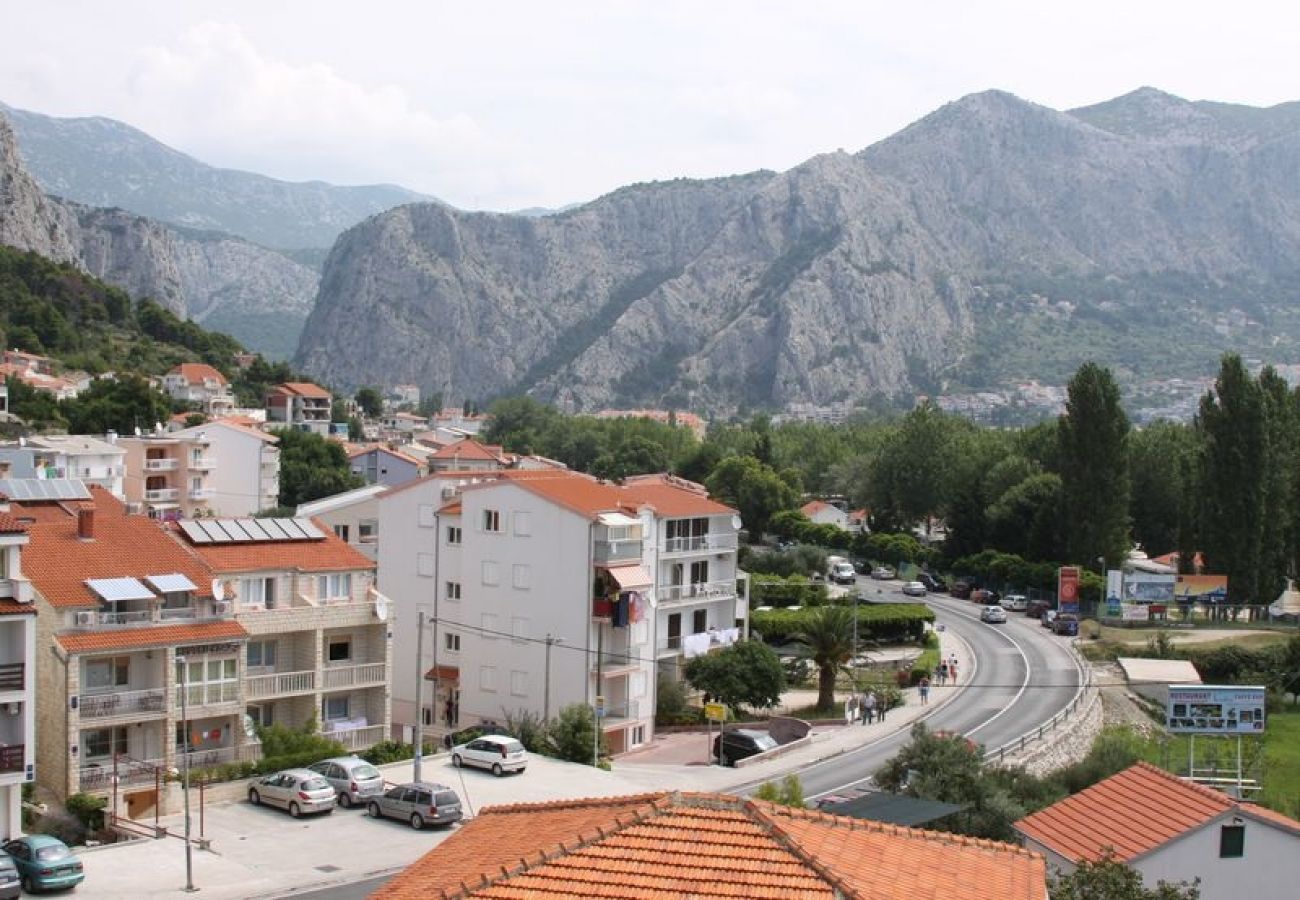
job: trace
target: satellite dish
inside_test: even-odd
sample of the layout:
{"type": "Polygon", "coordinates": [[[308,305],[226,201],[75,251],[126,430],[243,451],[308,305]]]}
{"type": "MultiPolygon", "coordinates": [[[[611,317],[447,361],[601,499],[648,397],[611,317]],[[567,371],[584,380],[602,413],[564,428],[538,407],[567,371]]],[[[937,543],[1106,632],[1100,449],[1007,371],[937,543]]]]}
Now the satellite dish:
{"type": "Polygon", "coordinates": [[[376,595],[374,610],[376,617],[381,621],[386,621],[388,617],[389,613],[388,599],[382,595],[376,595]]]}

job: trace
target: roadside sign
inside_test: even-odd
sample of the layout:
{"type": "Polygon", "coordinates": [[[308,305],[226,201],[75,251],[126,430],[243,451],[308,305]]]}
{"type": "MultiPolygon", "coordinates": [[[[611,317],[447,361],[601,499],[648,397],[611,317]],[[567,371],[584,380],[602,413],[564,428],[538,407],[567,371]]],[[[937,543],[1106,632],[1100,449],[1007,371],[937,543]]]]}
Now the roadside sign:
{"type": "Polygon", "coordinates": [[[1167,714],[1167,729],[1172,733],[1213,734],[1239,734],[1260,733],[1265,730],[1266,688],[1258,686],[1174,685],[1169,687],[1167,714]]]}
{"type": "Polygon", "coordinates": [[[724,704],[720,703],[708,703],[704,705],[704,712],[707,720],[717,722],[724,722],[726,719],[726,709],[724,704]]]}

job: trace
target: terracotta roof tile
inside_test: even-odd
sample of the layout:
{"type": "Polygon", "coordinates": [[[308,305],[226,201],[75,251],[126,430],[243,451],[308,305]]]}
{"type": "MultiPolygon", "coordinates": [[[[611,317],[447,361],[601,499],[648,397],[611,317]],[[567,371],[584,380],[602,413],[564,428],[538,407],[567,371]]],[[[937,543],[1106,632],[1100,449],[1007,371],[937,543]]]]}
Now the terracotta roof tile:
{"type": "Polygon", "coordinates": [[[471,438],[465,438],[440,448],[430,457],[438,460],[455,459],[487,461],[500,461],[502,452],[500,447],[485,445],[471,438]]]}
{"type": "Polygon", "coordinates": [[[13,514],[6,512],[0,512],[0,533],[7,534],[15,534],[26,533],[28,529],[27,525],[16,518],[13,514]]]}
{"type": "Polygon", "coordinates": [[[212,574],[208,568],[167,535],[157,521],[138,515],[126,515],[124,505],[100,486],[90,486],[94,508],[94,539],[79,539],[76,510],[70,506],[53,503],[14,504],[15,515],[35,519],[28,527],[31,542],[23,555],[23,569],[35,587],[50,604],[56,607],[98,606],[101,600],[84,583],[87,578],[140,577],[152,574],[182,573],[198,586],[197,596],[210,596],[212,574]]]}
{"type": "MultiPolygon", "coordinates": [[[[1099,860],[1109,847],[1120,861],[1131,861],[1230,811],[1259,815],[1262,810],[1250,804],[1240,804],[1219,791],[1183,779],[1147,763],[1141,762],[1016,823],[1017,832],[1070,860],[1099,860]]],[[[1300,823],[1267,810],[1261,817],[1300,832],[1300,823]]]]}
{"type": "Polygon", "coordinates": [[[324,388],[311,382],[287,382],[276,386],[271,390],[304,397],[331,399],[332,394],[324,388]]]}
{"type": "Polygon", "coordinates": [[[803,505],[799,510],[806,516],[810,516],[830,506],[830,505],[821,500],[813,500],[803,505]]]}
{"type": "Polygon", "coordinates": [[[37,611],[34,605],[30,603],[20,603],[14,598],[0,598],[0,615],[13,615],[28,614],[35,615],[37,611]]]}
{"type": "Polygon", "coordinates": [[[641,476],[629,479],[621,485],[600,481],[588,475],[564,470],[518,470],[502,473],[503,479],[513,481],[531,491],[584,515],[593,517],[603,512],[622,511],[634,514],[645,505],[662,517],[735,514],[734,509],[709,498],[703,490],[692,483],[662,475],[641,476]]]}
{"type": "Polygon", "coordinates": [[[890,900],[1042,900],[1046,896],[1044,858],[1015,846],[900,828],[714,794],[662,794],[489,808],[371,896],[391,900],[437,897],[509,898],[552,897],[676,900],[683,897],[743,898],[749,900],[851,896],[890,900]]]}
{"type": "Polygon", "coordinates": [[[186,537],[177,530],[173,532],[177,540],[182,542],[216,574],[277,570],[312,572],[371,570],[376,569],[376,563],[335,535],[330,527],[313,518],[317,527],[324,535],[324,539],[270,541],[242,543],[191,545],[186,537]]]}
{"type": "Polygon", "coordinates": [[[115,630],[67,633],[56,635],[56,641],[70,653],[80,653],[119,649],[167,646],[189,643],[237,640],[247,637],[248,633],[238,622],[231,620],[142,628],[124,628],[115,630]]]}
{"type": "Polygon", "coordinates": [[[205,379],[212,379],[223,385],[227,385],[227,379],[215,368],[209,365],[200,363],[181,363],[170,370],[167,374],[178,374],[182,376],[188,385],[203,384],[205,379]]]}

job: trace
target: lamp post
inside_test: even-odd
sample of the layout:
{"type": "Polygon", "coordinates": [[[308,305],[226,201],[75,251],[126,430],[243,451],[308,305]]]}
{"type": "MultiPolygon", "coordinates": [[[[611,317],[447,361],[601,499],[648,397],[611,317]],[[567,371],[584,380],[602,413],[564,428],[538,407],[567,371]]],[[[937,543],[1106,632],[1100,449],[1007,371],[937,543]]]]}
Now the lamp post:
{"type": "Polygon", "coordinates": [[[425,611],[419,610],[417,620],[416,664],[415,719],[413,742],[413,781],[420,783],[422,771],[423,724],[423,689],[424,673],[422,669],[423,663],[423,639],[425,624],[425,611]]]}
{"type": "Polygon", "coordinates": [[[543,721],[549,723],[550,693],[549,694],[550,677],[551,649],[554,644],[563,643],[563,638],[554,636],[548,632],[545,638],[544,694],[544,712],[543,721]]]}
{"type": "Polygon", "coordinates": [[[181,676],[182,759],[182,782],[184,813],[184,833],[186,876],[185,892],[193,892],[197,890],[193,882],[191,828],[191,812],[189,786],[190,764],[189,756],[190,746],[190,734],[187,707],[188,681],[187,657],[178,654],[176,660],[181,676]]]}
{"type": "Polygon", "coordinates": [[[1099,566],[1099,571],[1102,583],[1099,592],[1098,610],[1093,611],[1095,615],[1100,616],[1101,612],[1101,607],[1105,605],[1106,601],[1106,583],[1107,579],[1106,560],[1104,556],[1099,556],[1096,560],[1099,566]]]}

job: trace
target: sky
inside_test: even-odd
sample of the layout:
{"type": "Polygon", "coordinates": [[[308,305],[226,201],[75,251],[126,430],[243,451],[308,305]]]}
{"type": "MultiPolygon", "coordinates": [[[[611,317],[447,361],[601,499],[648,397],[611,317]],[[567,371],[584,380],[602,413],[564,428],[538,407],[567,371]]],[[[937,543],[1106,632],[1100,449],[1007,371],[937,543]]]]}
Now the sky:
{"type": "Polygon", "coordinates": [[[1094,103],[1149,85],[1183,97],[1265,106],[1300,99],[1300,4],[1243,0],[1231,4],[1158,0],[1076,3],[927,0],[923,2],[740,2],[713,0],[494,2],[283,0],[176,2],[132,0],[15,0],[5,9],[5,51],[0,56],[0,101],[55,116],[99,115],[121,120],[206,163],[296,181],[319,179],[339,184],[396,183],[468,209],[509,210],[584,202],[627,183],[789,168],[821,152],[860,150],[965,94],[996,88],[1059,110],[1094,103]]]}

